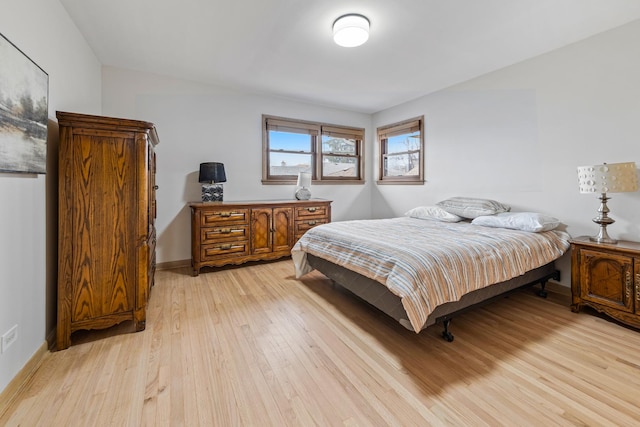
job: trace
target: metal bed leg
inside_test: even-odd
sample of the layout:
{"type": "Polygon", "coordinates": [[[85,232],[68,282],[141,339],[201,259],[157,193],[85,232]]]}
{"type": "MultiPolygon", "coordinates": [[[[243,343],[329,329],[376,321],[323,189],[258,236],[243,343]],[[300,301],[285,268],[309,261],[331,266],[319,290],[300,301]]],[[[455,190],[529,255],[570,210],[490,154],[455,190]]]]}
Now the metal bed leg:
{"type": "Polygon", "coordinates": [[[448,329],[451,322],[451,318],[445,317],[443,320],[443,325],[444,329],[442,333],[442,338],[449,342],[451,342],[455,339],[453,335],[448,329]]]}
{"type": "Polygon", "coordinates": [[[545,288],[547,281],[540,281],[541,289],[537,291],[537,295],[540,297],[545,298],[547,298],[548,294],[548,293],[545,289],[545,288]]]}
{"type": "MultiPolygon", "coordinates": [[[[461,309],[453,313],[440,317],[435,320],[436,323],[442,321],[444,329],[442,333],[442,338],[451,343],[454,339],[453,334],[448,330],[452,319],[451,315],[459,314],[473,307],[479,306],[495,299],[506,295],[515,290],[514,288],[511,291],[501,294],[467,307],[461,309]]],[[[533,281],[519,287],[535,285],[536,283],[540,283],[541,289],[536,292],[537,295],[546,299],[548,294],[545,288],[548,280],[552,279],[558,281],[560,280],[560,270],[556,270],[551,273],[537,280],[533,281]]]]}
{"type": "Polygon", "coordinates": [[[540,282],[541,288],[537,293],[537,295],[543,298],[547,298],[548,294],[546,290],[545,291],[545,287],[549,279],[553,279],[557,281],[559,281],[561,277],[560,275],[560,271],[559,270],[555,270],[554,272],[549,275],[543,278],[540,282]]]}

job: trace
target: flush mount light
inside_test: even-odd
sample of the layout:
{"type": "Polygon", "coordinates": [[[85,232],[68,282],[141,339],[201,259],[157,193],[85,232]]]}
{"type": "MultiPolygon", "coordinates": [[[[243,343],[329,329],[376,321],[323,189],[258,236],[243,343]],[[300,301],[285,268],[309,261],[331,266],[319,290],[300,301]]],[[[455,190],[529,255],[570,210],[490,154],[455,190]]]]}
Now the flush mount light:
{"type": "Polygon", "coordinates": [[[344,47],[353,47],[360,46],[368,40],[369,36],[369,20],[364,16],[357,14],[348,14],[340,17],[333,23],[333,35],[335,43],[344,47]]]}

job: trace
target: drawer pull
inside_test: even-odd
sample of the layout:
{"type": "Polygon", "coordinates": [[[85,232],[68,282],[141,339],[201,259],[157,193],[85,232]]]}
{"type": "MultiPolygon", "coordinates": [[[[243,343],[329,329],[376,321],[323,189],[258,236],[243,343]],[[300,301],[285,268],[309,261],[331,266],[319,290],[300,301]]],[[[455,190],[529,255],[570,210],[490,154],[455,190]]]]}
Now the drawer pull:
{"type": "Polygon", "coordinates": [[[222,217],[230,217],[232,214],[232,212],[221,212],[218,214],[222,217]]]}
{"type": "Polygon", "coordinates": [[[317,221],[308,221],[308,223],[307,221],[308,225],[312,226],[316,225],[317,221]]]}
{"type": "Polygon", "coordinates": [[[233,231],[229,228],[223,228],[218,231],[222,234],[229,234],[233,231]]]}
{"type": "Polygon", "coordinates": [[[309,212],[314,212],[318,209],[315,207],[308,207],[307,210],[309,212]]]}
{"type": "Polygon", "coordinates": [[[232,245],[230,244],[224,244],[219,246],[220,250],[228,250],[232,248],[232,245]]]}

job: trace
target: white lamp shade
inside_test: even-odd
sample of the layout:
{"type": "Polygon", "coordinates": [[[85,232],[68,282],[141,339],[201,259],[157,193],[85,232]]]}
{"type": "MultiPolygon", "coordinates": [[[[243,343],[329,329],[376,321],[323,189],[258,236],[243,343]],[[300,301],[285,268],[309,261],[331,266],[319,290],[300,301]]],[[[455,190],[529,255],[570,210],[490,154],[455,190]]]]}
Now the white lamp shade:
{"type": "Polygon", "coordinates": [[[581,166],[577,168],[578,172],[578,182],[581,193],[603,193],[632,192],[638,190],[638,182],[635,162],[607,164],[588,166],[581,166]]]}
{"type": "Polygon", "coordinates": [[[353,14],[349,14],[341,17],[336,20],[333,25],[333,35],[335,43],[344,47],[355,47],[363,44],[369,39],[369,23],[368,19],[361,15],[353,14]]]}
{"type": "Polygon", "coordinates": [[[309,188],[311,185],[311,173],[305,172],[299,172],[297,182],[297,187],[309,188]]]}

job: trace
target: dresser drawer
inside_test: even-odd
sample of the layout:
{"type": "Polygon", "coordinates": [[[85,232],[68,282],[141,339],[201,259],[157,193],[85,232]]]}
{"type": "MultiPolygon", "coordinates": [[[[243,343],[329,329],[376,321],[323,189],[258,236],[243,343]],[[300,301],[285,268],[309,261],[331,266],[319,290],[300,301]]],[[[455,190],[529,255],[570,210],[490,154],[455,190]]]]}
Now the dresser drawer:
{"type": "Polygon", "coordinates": [[[248,241],[240,241],[238,242],[221,243],[209,245],[202,245],[201,248],[200,258],[202,262],[218,260],[222,258],[248,255],[249,251],[249,245],[248,241]]]}
{"type": "Polygon", "coordinates": [[[228,210],[202,211],[201,216],[201,227],[214,226],[229,223],[248,223],[249,214],[249,209],[232,209],[228,210]]]}
{"type": "Polygon", "coordinates": [[[296,207],[296,219],[317,218],[327,218],[327,207],[323,205],[317,205],[319,206],[314,206],[296,207]]]}
{"type": "Polygon", "coordinates": [[[308,230],[318,225],[325,224],[329,221],[325,218],[317,219],[312,219],[308,219],[295,221],[295,234],[298,235],[304,234],[308,230]]]}
{"type": "Polygon", "coordinates": [[[239,240],[248,240],[249,236],[249,229],[248,225],[242,224],[231,225],[201,228],[201,244],[205,245],[228,241],[239,240]]]}

